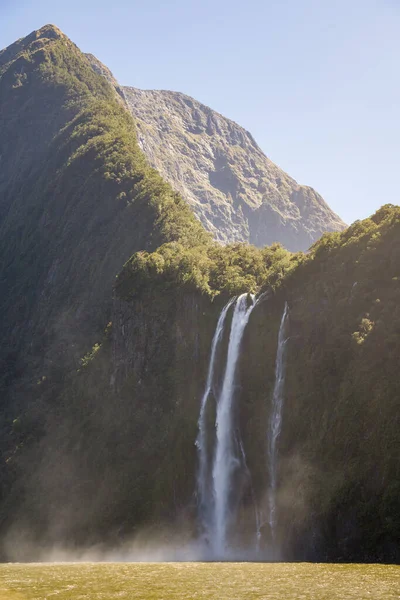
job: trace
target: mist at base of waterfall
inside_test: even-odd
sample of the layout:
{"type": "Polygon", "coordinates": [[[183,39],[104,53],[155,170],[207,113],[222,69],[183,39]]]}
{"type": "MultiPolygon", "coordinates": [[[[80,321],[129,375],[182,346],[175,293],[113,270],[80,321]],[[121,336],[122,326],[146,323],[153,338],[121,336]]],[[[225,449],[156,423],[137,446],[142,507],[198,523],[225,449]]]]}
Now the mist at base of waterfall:
{"type": "Polygon", "coordinates": [[[106,544],[96,544],[82,548],[59,544],[50,544],[40,545],[27,538],[15,538],[13,545],[8,544],[8,553],[11,562],[38,562],[42,563],[77,562],[151,562],[157,563],[168,562],[262,562],[275,561],[280,558],[273,548],[265,547],[257,551],[253,542],[227,546],[221,555],[216,554],[212,544],[203,539],[181,539],[178,535],[158,536],[144,530],[134,538],[118,546],[113,547],[106,544]]]}
{"type": "Polygon", "coordinates": [[[1,540],[1,547],[9,562],[179,562],[255,562],[283,559],[273,551],[272,542],[267,536],[268,532],[264,530],[261,539],[257,540],[252,532],[246,529],[245,515],[242,515],[241,532],[229,537],[222,555],[215,554],[213,543],[203,532],[197,532],[194,523],[183,522],[168,526],[156,526],[143,527],[134,534],[122,540],[112,542],[110,540],[94,543],[87,541],[84,546],[59,540],[52,543],[49,539],[41,542],[31,536],[29,531],[16,528],[1,540]]]}

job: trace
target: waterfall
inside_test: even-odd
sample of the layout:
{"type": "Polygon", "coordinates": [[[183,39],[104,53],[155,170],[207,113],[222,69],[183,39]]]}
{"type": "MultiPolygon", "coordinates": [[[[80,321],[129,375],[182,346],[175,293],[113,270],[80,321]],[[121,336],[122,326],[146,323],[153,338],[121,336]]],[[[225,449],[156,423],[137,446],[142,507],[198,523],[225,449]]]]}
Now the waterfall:
{"type": "Polygon", "coordinates": [[[236,368],[239,356],[243,334],[251,313],[255,305],[254,296],[251,295],[251,303],[248,307],[248,294],[242,294],[236,301],[232,321],[228,349],[226,367],[220,396],[218,400],[216,422],[216,448],[212,473],[214,498],[213,509],[213,518],[212,547],[214,556],[223,558],[226,554],[226,548],[228,528],[230,518],[229,503],[229,497],[231,490],[231,478],[238,461],[235,455],[233,440],[233,428],[232,409],[234,392],[236,368]]]}
{"type": "Polygon", "coordinates": [[[198,422],[198,434],[196,440],[196,444],[198,457],[197,491],[200,517],[200,521],[204,531],[209,535],[210,521],[210,496],[208,482],[208,462],[207,441],[206,418],[206,410],[208,399],[213,387],[217,349],[223,335],[226,318],[229,309],[234,301],[233,297],[225,306],[222,310],[218,320],[212,342],[206,384],[204,393],[201,400],[200,411],[198,422]]]}
{"type": "Polygon", "coordinates": [[[251,496],[254,509],[255,525],[256,529],[255,552],[256,556],[258,555],[260,548],[261,532],[261,528],[262,524],[260,518],[260,514],[258,508],[250,470],[248,467],[245,453],[242,441],[243,440],[239,439],[239,445],[242,457],[243,465],[245,469],[247,475],[249,479],[250,485],[251,496]]]}
{"type": "Polygon", "coordinates": [[[270,478],[269,511],[269,522],[272,538],[275,538],[276,522],[276,491],[277,469],[277,463],[276,444],[281,431],[282,423],[283,394],[284,390],[285,366],[286,344],[288,340],[286,337],[286,333],[289,309],[286,302],[280,324],[275,369],[275,382],[272,400],[272,407],[268,433],[268,462],[270,478]]]}

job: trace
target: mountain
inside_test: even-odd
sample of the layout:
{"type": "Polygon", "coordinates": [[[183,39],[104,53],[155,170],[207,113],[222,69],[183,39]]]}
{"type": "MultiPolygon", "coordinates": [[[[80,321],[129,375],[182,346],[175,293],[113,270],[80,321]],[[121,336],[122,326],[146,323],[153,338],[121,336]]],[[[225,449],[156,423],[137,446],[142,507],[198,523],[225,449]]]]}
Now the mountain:
{"type": "Polygon", "coordinates": [[[92,55],[87,56],[96,72],[102,74],[124,99],[135,120],[139,145],[150,163],[188,203],[205,228],[218,240],[224,243],[245,242],[261,246],[279,242],[292,251],[306,250],[325,232],[342,230],[346,225],[328,206],[319,194],[309,187],[302,186],[266,157],[248,132],[237,124],[190,97],[177,92],[165,91],[147,91],[119,85],[108,68],[92,55]]]}
{"type": "MultiPolygon", "coordinates": [[[[257,294],[258,301],[245,328],[229,397],[232,484],[226,504],[232,513],[230,539],[241,547],[254,549],[256,532],[260,534],[258,559],[267,559],[272,546],[283,560],[399,561],[400,494],[398,405],[398,363],[400,356],[400,216],[399,207],[384,205],[375,215],[342,231],[323,235],[307,254],[290,252],[277,243],[263,248],[241,243],[218,244],[194,216],[187,202],[150,167],[138,143],[137,126],[126,107],[125,94],[102,64],[93,69],[94,59],[86,56],[55,26],[46,26],[0,52],[0,339],[0,523],[2,560],[38,560],[59,547],[75,553],[94,546],[99,553],[153,540],[193,547],[200,542],[196,442],[200,404],[204,394],[214,333],[223,307],[237,295],[257,294]],[[280,326],[286,302],[288,313],[281,429],[277,445],[277,525],[273,533],[267,520],[272,473],[267,458],[280,326]]],[[[226,365],[233,316],[231,309],[215,358],[215,376],[206,413],[208,469],[214,455],[216,410],[226,365]]]]}
{"type": "Polygon", "coordinates": [[[205,228],[213,234],[214,238],[224,243],[240,241],[262,246],[280,242],[291,251],[306,250],[325,232],[342,230],[345,226],[343,222],[327,205],[319,194],[311,188],[300,185],[264,155],[250,134],[240,126],[186,95],[169,91],[145,91],[129,87],[123,87],[124,96],[137,124],[138,142],[150,163],[187,201],[205,228]]]}
{"type": "Polygon", "coordinates": [[[111,309],[113,284],[120,269],[133,252],[142,249],[154,249],[164,242],[175,240],[207,242],[209,238],[186,204],[148,165],[137,144],[134,123],[122,102],[117,100],[114,90],[102,76],[95,74],[88,60],[68,38],[54,26],[46,26],[0,52],[0,251],[2,259],[0,267],[1,345],[0,353],[2,397],[5,407],[1,416],[6,422],[35,391],[37,379],[52,371],[62,377],[96,340],[106,323],[111,309]]]}

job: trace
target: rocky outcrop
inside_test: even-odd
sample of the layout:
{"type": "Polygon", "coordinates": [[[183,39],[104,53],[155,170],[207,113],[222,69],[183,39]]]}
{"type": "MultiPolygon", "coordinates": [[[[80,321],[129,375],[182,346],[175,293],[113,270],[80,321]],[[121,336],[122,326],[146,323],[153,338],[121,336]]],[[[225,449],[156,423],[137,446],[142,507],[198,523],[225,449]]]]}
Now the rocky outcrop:
{"type": "Polygon", "coordinates": [[[300,185],[292,178],[265,156],[250,133],[235,123],[185,94],[169,91],[145,90],[120,86],[109,69],[90,53],[87,57],[95,71],[103,76],[114,88],[119,100],[123,100],[135,119],[139,144],[149,162],[173,188],[183,196],[203,225],[221,243],[248,242],[260,247],[280,241],[290,251],[306,250],[325,232],[342,230],[346,225],[329,207],[318,193],[310,187],[300,185]]]}
{"type": "Polygon", "coordinates": [[[151,164],[188,202],[206,229],[210,231],[216,239],[224,243],[236,241],[249,242],[258,246],[279,242],[292,251],[305,250],[325,232],[342,230],[345,223],[329,208],[320,195],[311,188],[300,185],[265,156],[251,135],[240,126],[186,95],[169,91],[146,91],[124,86],[124,95],[129,108],[136,120],[139,144],[151,164]]]}
{"type": "Polygon", "coordinates": [[[108,82],[114,89],[116,93],[117,99],[121,102],[125,103],[124,94],[123,90],[109,69],[102,63],[92,54],[86,52],[85,56],[90,63],[94,71],[98,74],[105,78],[108,82]]]}

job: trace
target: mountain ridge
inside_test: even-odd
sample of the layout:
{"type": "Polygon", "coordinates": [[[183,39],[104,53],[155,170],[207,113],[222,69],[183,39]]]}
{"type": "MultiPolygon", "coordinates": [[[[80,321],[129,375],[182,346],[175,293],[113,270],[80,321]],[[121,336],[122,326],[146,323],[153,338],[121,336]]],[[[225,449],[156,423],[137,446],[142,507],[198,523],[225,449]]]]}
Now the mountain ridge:
{"type": "Polygon", "coordinates": [[[186,94],[168,90],[143,90],[128,86],[121,86],[108,68],[92,55],[87,55],[94,69],[105,77],[114,87],[119,96],[123,97],[136,122],[139,145],[152,166],[185,198],[198,218],[215,239],[223,243],[246,242],[261,246],[279,242],[292,251],[307,250],[324,232],[341,230],[346,226],[312,187],[299,184],[265,155],[250,132],[235,122],[186,94]]]}
{"type": "Polygon", "coordinates": [[[324,232],[344,229],[344,224],[329,208],[320,196],[310,186],[302,186],[265,156],[252,135],[236,123],[187,95],[178,92],[147,90],[123,87],[124,96],[137,123],[139,144],[150,162],[174,188],[185,197],[204,226],[220,241],[226,243],[239,241],[252,243],[258,246],[279,242],[292,251],[308,249],[324,232]]]}

